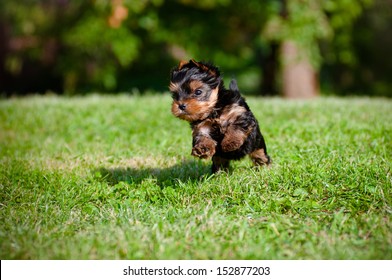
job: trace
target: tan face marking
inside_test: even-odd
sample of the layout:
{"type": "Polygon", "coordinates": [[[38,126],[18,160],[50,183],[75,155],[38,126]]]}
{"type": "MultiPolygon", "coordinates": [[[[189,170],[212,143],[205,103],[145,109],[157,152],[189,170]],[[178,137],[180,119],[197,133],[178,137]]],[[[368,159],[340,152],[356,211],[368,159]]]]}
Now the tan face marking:
{"type": "Polygon", "coordinates": [[[195,90],[202,88],[204,85],[204,83],[198,80],[194,80],[190,82],[189,85],[190,88],[192,93],[196,91],[195,90]]]}
{"type": "Polygon", "coordinates": [[[171,110],[174,115],[179,118],[191,122],[207,118],[212,111],[216,104],[218,96],[218,87],[213,89],[210,95],[209,100],[205,101],[200,101],[196,99],[192,98],[187,99],[179,101],[174,100],[172,104],[171,110]],[[178,106],[182,104],[185,105],[185,110],[181,110],[178,106]]]}

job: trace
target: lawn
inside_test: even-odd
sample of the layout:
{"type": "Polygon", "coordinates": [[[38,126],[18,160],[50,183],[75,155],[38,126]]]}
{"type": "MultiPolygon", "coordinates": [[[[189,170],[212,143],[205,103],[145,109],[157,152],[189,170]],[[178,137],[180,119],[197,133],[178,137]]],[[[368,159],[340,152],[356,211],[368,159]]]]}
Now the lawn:
{"type": "Polygon", "coordinates": [[[273,162],[270,168],[254,169],[249,159],[235,162],[229,173],[210,174],[210,163],[191,157],[191,131],[187,123],[173,117],[170,112],[170,95],[166,94],[71,97],[37,96],[0,100],[0,259],[392,259],[392,99],[342,98],[326,97],[308,101],[248,97],[248,103],[259,121],[273,162]]]}

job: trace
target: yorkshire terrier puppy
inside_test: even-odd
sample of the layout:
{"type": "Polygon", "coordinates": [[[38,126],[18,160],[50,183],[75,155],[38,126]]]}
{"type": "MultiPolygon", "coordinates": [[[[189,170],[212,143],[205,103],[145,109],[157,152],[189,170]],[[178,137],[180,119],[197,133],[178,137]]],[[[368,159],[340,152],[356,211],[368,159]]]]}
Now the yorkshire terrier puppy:
{"type": "Polygon", "coordinates": [[[210,64],[199,62],[193,60],[187,61],[181,61],[179,65],[171,71],[171,79],[169,88],[172,94],[173,101],[171,110],[173,115],[190,123],[192,130],[193,141],[192,156],[204,159],[212,158],[212,172],[214,173],[220,170],[228,170],[230,160],[237,160],[249,155],[255,166],[267,165],[271,162],[264,139],[260,131],[258,123],[244,99],[240,94],[236,81],[232,79],[228,91],[225,87],[218,68],[210,64]]]}

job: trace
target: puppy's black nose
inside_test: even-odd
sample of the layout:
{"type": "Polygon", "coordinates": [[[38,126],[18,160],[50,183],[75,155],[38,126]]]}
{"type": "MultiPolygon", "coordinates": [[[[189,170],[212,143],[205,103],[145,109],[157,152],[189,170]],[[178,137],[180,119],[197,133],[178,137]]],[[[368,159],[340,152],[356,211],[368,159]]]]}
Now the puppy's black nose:
{"type": "Polygon", "coordinates": [[[179,104],[179,109],[181,110],[185,110],[186,109],[186,105],[184,104],[179,104]]]}

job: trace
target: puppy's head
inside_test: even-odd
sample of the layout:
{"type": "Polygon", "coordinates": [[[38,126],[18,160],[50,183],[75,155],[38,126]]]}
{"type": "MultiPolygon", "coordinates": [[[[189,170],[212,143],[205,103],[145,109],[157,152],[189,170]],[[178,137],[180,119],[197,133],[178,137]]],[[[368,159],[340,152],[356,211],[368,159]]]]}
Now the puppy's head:
{"type": "Polygon", "coordinates": [[[219,87],[222,81],[218,68],[213,65],[195,61],[193,59],[189,61],[181,61],[179,65],[171,71],[171,79],[169,88],[172,93],[173,100],[172,107],[172,112],[176,117],[191,122],[205,119],[212,111],[217,102],[219,87]]]}

